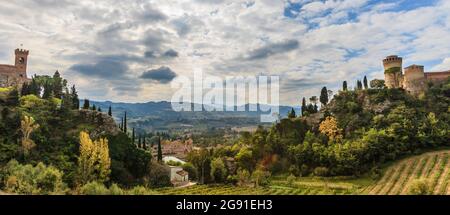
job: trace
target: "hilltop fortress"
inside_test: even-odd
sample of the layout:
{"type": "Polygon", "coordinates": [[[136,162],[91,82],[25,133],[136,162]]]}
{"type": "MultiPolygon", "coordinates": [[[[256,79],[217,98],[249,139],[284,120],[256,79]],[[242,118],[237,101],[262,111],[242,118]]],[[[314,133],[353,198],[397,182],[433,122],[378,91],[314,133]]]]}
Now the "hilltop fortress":
{"type": "Polygon", "coordinates": [[[434,72],[424,72],[424,66],[418,65],[412,65],[405,68],[403,74],[402,67],[402,58],[395,55],[386,57],[383,61],[385,78],[385,85],[389,88],[401,88],[405,90],[409,93],[413,95],[418,95],[426,90],[428,86],[428,81],[436,84],[446,81],[450,75],[450,71],[434,72]]]}
{"type": "Polygon", "coordinates": [[[21,86],[25,82],[27,82],[31,80],[27,78],[27,61],[29,53],[29,50],[17,49],[15,51],[15,64],[13,65],[6,65],[0,64],[0,87],[21,86]]]}

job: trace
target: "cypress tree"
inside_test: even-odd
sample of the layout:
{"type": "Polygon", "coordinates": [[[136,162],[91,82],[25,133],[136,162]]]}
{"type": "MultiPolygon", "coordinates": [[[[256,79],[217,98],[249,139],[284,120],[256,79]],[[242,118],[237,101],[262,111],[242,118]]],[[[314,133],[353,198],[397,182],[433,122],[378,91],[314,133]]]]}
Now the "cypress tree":
{"type": "Polygon", "coordinates": [[[109,106],[108,113],[109,116],[112,116],[112,108],[113,107],[109,106]]]}
{"type": "Polygon", "coordinates": [[[159,135],[158,140],[158,149],[157,156],[157,160],[160,164],[162,161],[162,153],[161,142],[161,138],[159,135]]]}
{"type": "Polygon", "coordinates": [[[133,126],[132,131],[132,143],[135,144],[135,129],[133,126]]]}
{"type": "Polygon", "coordinates": [[[363,88],[362,82],[359,80],[357,82],[357,89],[360,90],[363,88]]]}
{"type": "Polygon", "coordinates": [[[96,104],[93,104],[92,109],[94,111],[98,110],[97,109],[95,105],[96,104]]]}
{"type": "Polygon", "coordinates": [[[146,150],[147,150],[146,137],[146,136],[144,133],[143,140],[143,149],[146,150]]]}
{"type": "Polygon", "coordinates": [[[127,112],[125,111],[124,119],[124,123],[123,128],[124,128],[124,132],[127,133],[127,112]]]}
{"type": "Polygon", "coordinates": [[[307,110],[306,99],[304,96],[302,100],[301,113],[303,117],[306,110],[307,110]]]}
{"type": "Polygon", "coordinates": [[[138,148],[142,148],[142,144],[141,146],[142,143],[141,140],[141,135],[139,135],[138,140],[138,148]]]}
{"type": "Polygon", "coordinates": [[[90,101],[87,99],[84,100],[83,109],[85,109],[86,110],[90,108],[90,101]]]}
{"type": "Polygon", "coordinates": [[[73,108],[74,109],[78,110],[80,105],[79,103],[80,103],[76,89],[75,85],[73,85],[71,89],[71,94],[70,92],[71,96],[70,94],[72,100],[73,108]]]}
{"type": "Polygon", "coordinates": [[[323,87],[321,91],[320,97],[320,101],[324,107],[328,102],[328,91],[326,87],[323,87]]]}
{"type": "Polygon", "coordinates": [[[97,109],[98,112],[102,112],[102,110],[99,106],[97,109]]]}
{"type": "Polygon", "coordinates": [[[347,91],[348,90],[347,85],[347,81],[344,81],[343,84],[343,91],[347,91]]]}
{"type": "Polygon", "coordinates": [[[293,107],[290,112],[288,114],[288,118],[291,119],[296,118],[296,113],[293,107]]]}
{"type": "Polygon", "coordinates": [[[364,88],[367,89],[369,88],[368,83],[367,77],[365,75],[363,80],[364,88]]]}

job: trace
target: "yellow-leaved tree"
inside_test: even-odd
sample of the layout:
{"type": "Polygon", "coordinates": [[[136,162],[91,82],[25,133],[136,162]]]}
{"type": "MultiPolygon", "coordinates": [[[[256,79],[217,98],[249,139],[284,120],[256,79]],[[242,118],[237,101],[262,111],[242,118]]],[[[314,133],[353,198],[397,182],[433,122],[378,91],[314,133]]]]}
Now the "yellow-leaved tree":
{"type": "Polygon", "coordinates": [[[22,118],[21,123],[21,125],[20,130],[22,134],[21,145],[22,143],[22,149],[25,156],[27,156],[34,147],[36,146],[33,140],[31,140],[30,136],[33,131],[39,128],[39,124],[35,123],[35,120],[30,116],[26,116],[26,115],[22,118]]]}
{"type": "Polygon", "coordinates": [[[321,133],[327,135],[331,142],[332,141],[337,142],[343,139],[342,131],[343,130],[338,127],[336,118],[330,116],[320,123],[319,129],[321,133]]]}
{"type": "Polygon", "coordinates": [[[95,181],[104,182],[109,180],[111,161],[109,154],[108,140],[106,138],[102,138],[96,141],[92,141],[88,133],[83,131],[84,132],[80,132],[80,155],[78,159],[78,181],[79,185],[83,185],[89,182],[95,181]]]}

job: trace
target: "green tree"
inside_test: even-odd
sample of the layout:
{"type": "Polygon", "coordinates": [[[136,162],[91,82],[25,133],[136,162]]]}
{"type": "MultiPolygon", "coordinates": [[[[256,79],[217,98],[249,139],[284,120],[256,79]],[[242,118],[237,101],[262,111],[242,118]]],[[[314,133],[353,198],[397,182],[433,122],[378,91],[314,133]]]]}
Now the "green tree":
{"type": "Polygon", "coordinates": [[[109,116],[112,116],[112,108],[113,107],[109,106],[108,113],[109,116]]]}
{"type": "Polygon", "coordinates": [[[309,109],[310,109],[309,112],[312,113],[317,113],[318,111],[318,105],[317,107],[318,100],[317,96],[312,96],[310,99],[311,104],[312,104],[309,109]]]}
{"type": "Polygon", "coordinates": [[[127,133],[127,113],[125,110],[124,116],[123,131],[125,133],[127,133]]]}
{"type": "Polygon", "coordinates": [[[24,82],[22,85],[21,91],[20,95],[23,96],[25,96],[31,94],[30,89],[30,84],[29,86],[28,82],[24,82]]]}
{"type": "Polygon", "coordinates": [[[307,111],[307,108],[306,99],[307,98],[303,97],[302,101],[301,112],[303,117],[305,115],[305,111],[307,111]]]}
{"type": "Polygon", "coordinates": [[[296,118],[296,113],[293,107],[289,113],[288,112],[288,117],[289,119],[293,119],[296,118]]]}
{"type": "Polygon", "coordinates": [[[90,101],[87,99],[84,100],[83,109],[88,110],[90,107],[90,101]]]}
{"type": "Polygon", "coordinates": [[[135,144],[136,140],[135,142],[136,138],[135,129],[133,126],[132,131],[132,136],[131,140],[132,138],[132,143],[135,144]]]}
{"type": "Polygon", "coordinates": [[[251,176],[252,180],[257,188],[260,186],[264,186],[269,184],[269,182],[270,172],[266,171],[265,171],[261,168],[259,168],[253,172],[251,176]]]}
{"type": "Polygon", "coordinates": [[[216,158],[212,160],[211,165],[211,178],[216,182],[223,182],[226,178],[226,170],[225,165],[222,159],[220,158],[216,158]]]}
{"type": "Polygon", "coordinates": [[[159,135],[158,140],[158,144],[157,159],[158,163],[162,163],[162,157],[163,159],[162,150],[161,142],[161,138],[159,135]]]}
{"type": "Polygon", "coordinates": [[[42,97],[44,99],[49,99],[53,97],[54,97],[53,92],[52,86],[49,80],[46,80],[44,84],[44,91],[42,97]]]}
{"type": "Polygon", "coordinates": [[[73,85],[71,89],[70,95],[72,100],[73,108],[73,109],[78,110],[80,105],[80,103],[77,91],[75,85],[73,85]]]}
{"type": "Polygon", "coordinates": [[[373,88],[377,89],[381,89],[385,88],[385,81],[383,80],[377,79],[373,79],[375,80],[370,81],[370,86],[373,88]]]}
{"type": "Polygon", "coordinates": [[[357,80],[357,89],[360,90],[363,88],[362,82],[359,80],[357,80]]]}
{"type": "Polygon", "coordinates": [[[367,77],[365,75],[363,80],[364,88],[367,89],[369,88],[368,83],[367,77]]]}
{"type": "Polygon", "coordinates": [[[191,163],[190,162],[186,162],[186,163],[182,165],[183,170],[187,171],[189,175],[189,179],[193,181],[199,180],[198,179],[198,169],[191,163]]]}
{"type": "Polygon", "coordinates": [[[63,174],[64,173],[52,166],[45,166],[41,161],[35,166],[29,165],[31,164],[23,165],[19,164],[16,160],[12,160],[2,168],[2,173],[0,178],[4,184],[4,189],[8,192],[19,194],[31,195],[34,194],[48,195],[55,194],[65,194],[67,190],[67,185],[63,181],[63,174]]]}
{"type": "Polygon", "coordinates": [[[321,91],[320,97],[320,101],[322,104],[322,106],[324,106],[328,104],[328,91],[326,87],[323,87],[321,91]]]}
{"type": "Polygon", "coordinates": [[[63,94],[63,79],[61,77],[60,73],[57,71],[56,71],[53,76],[52,83],[53,96],[56,98],[62,98],[63,94]]]}
{"type": "Polygon", "coordinates": [[[19,104],[19,93],[17,89],[18,88],[13,88],[8,94],[6,101],[6,105],[11,106],[18,106],[19,104]]]}
{"type": "Polygon", "coordinates": [[[141,147],[145,150],[147,150],[146,135],[145,133],[143,136],[143,140],[142,145],[144,147],[141,147]]]}
{"type": "Polygon", "coordinates": [[[343,84],[343,91],[347,91],[348,90],[347,81],[344,81],[343,84]]]}
{"type": "Polygon", "coordinates": [[[141,139],[142,139],[140,133],[138,136],[138,148],[142,148],[142,144],[141,139]]]}
{"type": "Polygon", "coordinates": [[[37,82],[35,78],[32,78],[32,80],[29,87],[30,88],[29,91],[30,89],[30,94],[33,94],[37,96],[40,96],[41,90],[41,88],[37,82]]]}

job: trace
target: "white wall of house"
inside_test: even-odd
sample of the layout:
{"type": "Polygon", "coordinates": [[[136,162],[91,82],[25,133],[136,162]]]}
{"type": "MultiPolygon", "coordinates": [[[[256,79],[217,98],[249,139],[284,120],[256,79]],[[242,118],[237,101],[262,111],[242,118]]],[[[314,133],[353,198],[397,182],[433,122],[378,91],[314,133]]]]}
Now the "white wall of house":
{"type": "Polygon", "coordinates": [[[189,180],[189,179],[188,175],[182,176],[176,173],[183,170],[183,168],[182,167],[170,166],[170,180],[173,182],[188,182],[189,180]]]}

